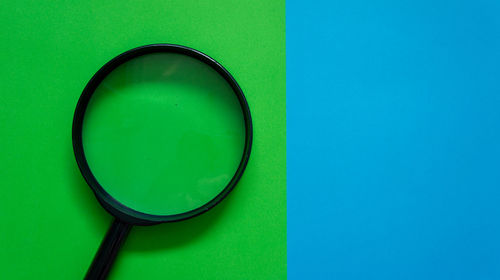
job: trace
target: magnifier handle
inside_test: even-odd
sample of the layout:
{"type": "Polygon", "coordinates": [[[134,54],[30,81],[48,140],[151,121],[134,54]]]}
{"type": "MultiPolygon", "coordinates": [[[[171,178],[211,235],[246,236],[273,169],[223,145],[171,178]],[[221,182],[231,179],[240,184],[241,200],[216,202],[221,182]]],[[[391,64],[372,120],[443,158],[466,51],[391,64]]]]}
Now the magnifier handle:
{"type": "Polygon", "coordinates": [[[89,268],[86,275],[84,279],[87,280],[95,280],[106,279],[107,276],[114,261],[132,226],[132,225],[115,219],[110,227],[97,252],[90,267],[89,268]]]}

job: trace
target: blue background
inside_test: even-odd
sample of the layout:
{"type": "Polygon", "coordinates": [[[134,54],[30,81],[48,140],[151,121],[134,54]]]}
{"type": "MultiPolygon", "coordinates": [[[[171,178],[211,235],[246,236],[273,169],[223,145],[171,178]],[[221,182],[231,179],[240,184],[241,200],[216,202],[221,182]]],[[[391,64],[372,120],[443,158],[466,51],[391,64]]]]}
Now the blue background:
{"type": "Polygon", "coordinates": [[[500,1],[355,1],[287,1],[287,150],[288,212],[288,279],[301,279],[500,279],[500,1]]]}

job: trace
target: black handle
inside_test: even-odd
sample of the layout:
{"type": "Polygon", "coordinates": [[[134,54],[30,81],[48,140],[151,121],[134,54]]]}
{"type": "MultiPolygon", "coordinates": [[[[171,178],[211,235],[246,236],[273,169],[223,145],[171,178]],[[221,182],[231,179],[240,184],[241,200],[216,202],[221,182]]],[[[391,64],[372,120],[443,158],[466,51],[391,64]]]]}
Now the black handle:
{"type": "Polygon", "coordinates": [[[131,229],[132,225],[115,219],[112,224],[102,242],[84,279],[87,280],[97,280],[106,279],[111,267],[115,260],[118,252],[126,238],[131,229]]]}

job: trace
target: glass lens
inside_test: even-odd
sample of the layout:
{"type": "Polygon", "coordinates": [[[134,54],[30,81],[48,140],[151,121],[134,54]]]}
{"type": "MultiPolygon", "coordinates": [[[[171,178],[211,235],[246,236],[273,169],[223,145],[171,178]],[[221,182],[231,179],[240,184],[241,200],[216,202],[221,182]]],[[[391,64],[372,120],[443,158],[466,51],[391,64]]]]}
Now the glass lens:
{"type": "Polygon", "coordinates": [[[243,154],[245,135],[243,114],[236,95],[224,78],[209,66],[193,58],[180,54],[159,53],[141,56],[121,65],[106,77],[94,93],[85,112],[82,135],[84,152],[90,168],[100,185],[117,201],[137,211],[155,215],[175,215],[198,208],[211,200],[225,188],[235,173],[243,154]]]}

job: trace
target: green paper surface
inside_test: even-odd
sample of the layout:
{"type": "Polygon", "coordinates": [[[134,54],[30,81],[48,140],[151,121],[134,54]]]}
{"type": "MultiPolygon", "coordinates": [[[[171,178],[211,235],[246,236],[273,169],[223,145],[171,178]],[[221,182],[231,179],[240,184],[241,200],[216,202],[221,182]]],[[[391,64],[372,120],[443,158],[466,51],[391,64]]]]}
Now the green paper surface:
{"type": "Polygon", "coordinates": [[[101,66],[119,53],[138,46],[153,43],[171,43],[184,45],[200,50],[217,60],[235,77],[247,97],[254,121],[254,145],[248,166],[240,182],[227,199],[206,214],[183,222],[133,228],[111,272],[110,279],[286,279],[285,66],[285,1],[185,1],[14,1],[3,3],[1,11],[0,92],[0,223],[0,258],[2,279],[82,279],[112,219],[100,206],[79,172],[73,154],[71,140],[71,124],[76,103],[86,83],[101,66]]]}

